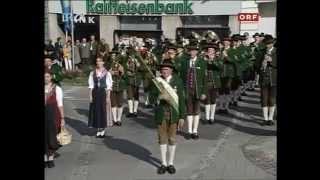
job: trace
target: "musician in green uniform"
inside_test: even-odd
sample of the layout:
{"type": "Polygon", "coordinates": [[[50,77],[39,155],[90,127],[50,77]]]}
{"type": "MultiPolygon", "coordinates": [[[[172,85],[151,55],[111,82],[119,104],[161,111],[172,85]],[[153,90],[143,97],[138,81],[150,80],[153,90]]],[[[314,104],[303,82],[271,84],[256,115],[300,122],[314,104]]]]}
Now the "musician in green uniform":
{"type": "Polygon", "coordinates": [[[221,113],[225,113],[228,114],[229,112],[229,104],[231,100],[230,91],[231,93],[231,86],[232,80],[235,76],[236,71],[235,70],[235,66],[231,59],[230,55],[231,55],[230,51],[233,51],[231,47],[231,43],[232,39],[228,37],[223,39],[223,48],[220,55],[223,60],[223,65],[221,75],[221,88],[219,94],[219,98],[220,106],[219,108],[221,113]]]}
{"type": "Polygon", "coordinates": [[[187,115],[188,132],[185,139],[199,139],[198,129],[200,114],[200,100],[204,100],[206,97],[205,92],[206,94],[205,77],[206,63],[203,59],[198,56],[198,49],[197,44],[190,44],[188,48],[190,55],[183,60],[182,60],[180,72],[180,76],[183,82],[185,89],[186,93],[187,115]]]}
{"type": "Polygon", "coordinates": [[[110,69],[109,71],[111,72],[113,81],[111,95],[111,108],[113,120],[115,125],[120,126],[122,125],[122,121],[123,103],[123,95],[125,88],[126,90],[126,85],[124,77],[124,70],[123,63],[121,57],[121,56],[118,51],[111,51],[110,54],[112,55],[116,55],[115,57],[111,59],[110,69]]]}
{"type": "Polygon", "coordinates": [[[273,44],[274,40],[272,36],[270,35],[266,35],[264,40],[263,41],[264,45],[265,43],[266,48],[263,54],[264,54],[263,59],[259,64],[260,74],[260,82],[259,82],[261,89],[261,99],[264,121],[263,125],[273,125],[274,123],[274,115],[276,103],[276,97],[277,75],[277,62],[276,49],[273,44]]]}
{"type": "Polygon", "coordinates": [[[177,126],[181,126],[182,122],[184,121],[185,115],[185,95],[183,85],[181,80],[178,75],[172,73],[174,66],[170,59],[164,59],[160,67],[161,78],[171,87],[171,91],[167,89],[169,93],[173,94],[178,97],[177,103],[179,107],[175,108],[168,102],[166,93],[157,89],[153,87],[151,91],[152,96],[156,97],[157,101],[157,105],[155,108],[155,122],[157,126],[158,130],[158,141],[160,146],[161,160],[161,165],[158,169],[158,174],[163,174],[167,171],[168,173],[173,174],[177,171],[174,166],[174,160],[176,148],[176,136],[177,126]],[[168,150],[169,158],[167,162],[167,152],[168,150]]]}
{"type": "Polygon", "coordinates": [[[207,66],[207,68],[205,72],[205,76],[206,80],[205,81],[207,89],[206,98],[204,102],[205,106],[205,121],[203,121],[204,125],[206,123],[213,124],[215,116],[216,106],[216,100],[218,96],[218,92],[221,86],[221,81],[220,77],[223,64],[223,63],[222,59],[216,56],[216,52],[219,51],[218,45],[214,43],[209,43],[204,47],[206,50],[206,54],[204,58],[206,62],[207,66]]]}
{"type": "MultiPolygon", "coordinates": [[[[150,103],[149,98],[149,93],[151,85],[151,77],[149,73],[147,73],[147,71],[144,66],[140,66],[139,70],[138,70],[141,75],[142,79],[143,87],[144,87],[144,91],[145,107],[150,108],[152,108],[152,106],[150,103]]],[[[151,70],[155,75],[157,68],[157,59],[155,55],[151,52],[149,51],[148,46],[143,46],[140,50],[140,55],[147,65],[151,70]]]]}
{"type": "Polygon", "coordinates": [[[138,61],[136,55],[136,51],[132,48],[134,47],[130,47],[128,51],[127,59],[126,57],[123,66],[124,64],[125,77],[124,77],[126,82],[127,88],[127,92],[128,106],[129,112],[126,117],[137,117],[137,113],[139,102],[139,86],[141,82],[141,75],[138,71],[139,66],[140,68],[140,64],[138,61]]]}
{"type": "Polygon", "coordinates": [[[240,78],[241,82],[239,87],[236,92],[236,101],[241,101],[241,95],[246,96],[245,90],[248,88],[249,71],[252,65],[253,65],[250,59],[251,57],[251,49],[246,42],[247,40],[246,35],[245,37],[244,35],[239,37],[238,55],[240,64],[239,68],[240,72],[240,78]]]}

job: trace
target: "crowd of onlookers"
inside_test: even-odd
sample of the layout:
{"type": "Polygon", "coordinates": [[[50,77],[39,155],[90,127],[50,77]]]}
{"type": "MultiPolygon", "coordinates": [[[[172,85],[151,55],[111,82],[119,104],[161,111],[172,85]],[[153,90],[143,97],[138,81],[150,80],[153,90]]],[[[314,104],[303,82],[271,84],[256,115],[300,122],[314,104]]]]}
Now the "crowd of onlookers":
{"type": "Polygon", "coordinates": [[[55,43],[51,40],[47,40],[45,44],[44,52],[45,58],[49,58],[55,63],[59,65],[67,72],[81,69],[84,65],[90,65],[94,64],[96,56],[108,56],[109,50],[109,46],[104,39],[97,41],[94,35],[91,34],[89,42],[85,37],[81,41],[76,39],[74,43],[74,47],[72,50],[72,43],[71,38],[66,38],[68,39],[64,41],[61,37],[58,37],[55,43]],[[74,56],[74,62],[72,61],[74,56]]]}

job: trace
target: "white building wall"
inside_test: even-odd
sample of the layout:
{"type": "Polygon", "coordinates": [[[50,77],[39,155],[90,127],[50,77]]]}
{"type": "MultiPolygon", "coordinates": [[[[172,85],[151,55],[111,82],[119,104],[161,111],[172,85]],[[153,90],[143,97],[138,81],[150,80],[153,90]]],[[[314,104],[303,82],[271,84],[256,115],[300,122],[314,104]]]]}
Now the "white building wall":
{"type": "Polygon", "coordinates": [[[113,49],[113,34],[115,29],[120,29],[120,25],[119,18],[116,16],[100,16],[100,39],[104,38],[109,45],[111,49],[112,47],[113,49]]]}
{"type": "Polygon", "coordinates": [[[176,29],[183,26],[181,20],[182,19],[178,16],[163,16],[162,19],[162,25],[163,35],[167,38],[171,39],[175,39],[176,37],[176,29]]]}
{"type": "Polygon", "coordinates": [[[56,42],[56,40],[59,36],[60,37],[65,41],[65,36],[62,30],[58,25],[57,18],[57,14],[55,14],[49,13],[48,16],[48,33],[49,39],[53,40],[53,42],[56,42]]]}
{"type": "Polygon", "coordinates": [[[275,2],[271,2],[269,3],[259,3],[258,5],[261,17],[261,19],[259,23],[259,30],[260,32],[264,32],[266,34],[270,34],[274,37],[276,37],[276,4],[275,2]]]}
{"type": "MultiPolygon", "coordinates": [[[[247,32],[249,33],[249,36],[250,40],[248,41],[253,41],[252,35],[259,31],[259,22],[242,22],[240,26],[240,34],[247,32]]],[[[243,1],[241,5],[241,13],[259,13],[258,4],[254,1],[243,1]]],[[[260,17],[259,18],[260,20],[260,17]]]]}
{"type": "Polygon", "coordinates": [[[230,35],[239,33],[240,31],[240,24],[237,18],[239,17],[235,16],[229,16],[229,25],[231,33],[230,35]]]}

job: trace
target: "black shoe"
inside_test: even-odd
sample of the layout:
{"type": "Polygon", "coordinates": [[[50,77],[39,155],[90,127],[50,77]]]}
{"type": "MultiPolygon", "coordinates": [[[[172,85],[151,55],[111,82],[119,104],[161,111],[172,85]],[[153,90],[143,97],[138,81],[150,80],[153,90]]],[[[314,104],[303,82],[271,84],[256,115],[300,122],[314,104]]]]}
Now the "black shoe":
{"type": "Polygon", "coordinates": [[[244,93],[241,93],[241,96],[247,96],[246,92],[242,92],[244,93]]]}
{"type": "Polygon", "coordinates": [[[213,124],[214,121],[211,119],[209,120],[209,124],[213,124]]]}
{"type": "Polygon", "coordinates": [[[272,120],[268,120],[267,123],[268,126],[270,126],[274,125],[274,122],[272,120]]]}
{"type": "Polygon", "coordinates": [[[130,118],[134,116],[134,114],[133,113],[129,113],[125,116],[129,118],[130,118]]]}
{"type": "Polygon", "coordinates": [[[233,102],[233,106],[237,107],[238,106],[238,102],[234,101],[236,102],[233,102]]]}
{"type": "MultiPolygon", "coordinates": [[[[60,154],[56,152],[54,152],[54,157],[55,159],[61,156],[60,155],[60,154]]],[[[61,144],[60,146],[62,146],[61,144]]]]}
{"type": "Polygon", "coordinates": [[[193,134],[193,139],[195,140],[199,139],[199,135],[196,133],[193,134]]]}
{"type": "Polygon", "coordinates": [[[158,168],[158,169],[157,173],[160,174],[164,174],[166,172],[167,168],[166,166],[162,165],[158,168]]]}
{"type": "Polygon", "coordinates": [[[190,140],[191,139],[193,134],[187,133],[186,132],[185,139],[190,140]]]}
{"type": "Polygon", "coordinates": [[[48,162],[46,162],[48,161],[44,162],[44,167],[47,168],[48,166],[48,162]]]}
{"type": "Polygon", "coordinates": [[[122,126],[122,122],[118,122],[118,126],[122,126]]]}
{"type": "Polygon", "coordinates": [[[168,173],[173,174],[175,174],[176,170],[174,166],[173,165],[169,165],[167,168],[168,173]]]}
{"type": "Polygon", "coordinates": [[[133,117],[137,117],[138,115],[138,113],[136,111],[134,114],[133,112],[133,117]]]}
{"type": "Polygon", "coordinates": [[[56,167],[55,166],[54,161],[48,161],[47,163],[47,167],[50,168],[56,167]]]}
{"type": "Polygon", "coordinates": [[[152,109],[153,107],[153,105],[150,105],[150,104],[145,107],[148,109],[152,109]]]}
{"type": "Polygon", "coordinates": [[[266,126],[270,123],[269,122],[265,120],[261,123],[262,126],[266,126]]]}
{"type": "Polygon", "coordinates": [[[241,95],[239,98],[238,96],[238,101],[242,101],[241,95]]]}

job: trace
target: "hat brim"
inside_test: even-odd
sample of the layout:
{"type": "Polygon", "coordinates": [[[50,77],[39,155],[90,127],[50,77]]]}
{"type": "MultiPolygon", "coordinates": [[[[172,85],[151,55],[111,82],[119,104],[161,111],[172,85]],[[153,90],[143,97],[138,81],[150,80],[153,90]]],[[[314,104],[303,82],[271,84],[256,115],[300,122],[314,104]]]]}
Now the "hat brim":
{"type": "Polygon", "coordinates": [[[194,46],[190,46],[186,49],[191,50],[199,50],[199,48],[194,46]]]}
{"type": "Polygon", "coordinates": [[[268,39],[263,42],[266,44],[273,44],[274,43],[274,39],[268,39]]]}

